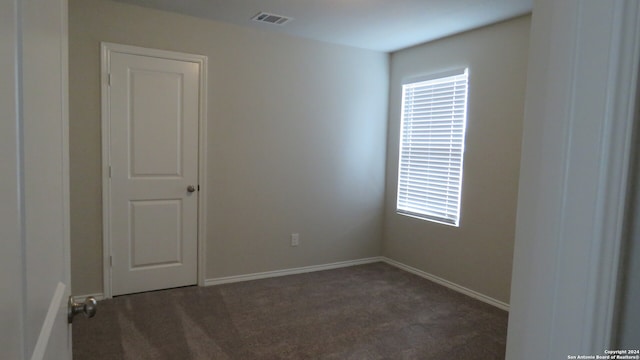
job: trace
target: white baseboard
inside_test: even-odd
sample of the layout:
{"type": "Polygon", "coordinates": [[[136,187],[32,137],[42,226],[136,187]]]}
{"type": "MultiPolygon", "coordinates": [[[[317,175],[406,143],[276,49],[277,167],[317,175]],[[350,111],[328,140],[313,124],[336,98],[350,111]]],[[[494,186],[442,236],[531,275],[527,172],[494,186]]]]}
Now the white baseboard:
{"type": "Polygon", "coordinates": [[[238,282],[276,277],[290,275],[340,268],[379,262],[383,261],[382,257],[373,257],[361,259],[344,261],[327,264],[317,265],[295,268],[264,272],[240,275],[207,279],[205,281],[205,286],[210,286],[238,282]]]}
{"type": "Polygon", "coordinates": [[[98,301],[104,300],[105,298],[103,293],[94,293],[92,294],[87,294],[83,295],[73,296],[75,302],[79,302],[77,303],[83,302],[89,297],[91,296],[95,298],[98,301]]]}
{"type": "MultiPolygon", "coordinates": [[[[383,262],[448,288],[506,311],[509,311],[511,305],[449,281],[434,275],[386,257],[380,256],[361,259],[344,261],[326,264],[255,273],[215,278],[205,279],[205,286],[211,286],[223,284],[254,280],[313,272],[353,266],[379,262],[383,262]]],[[[95,297],[98,301],[106,299],[103,293],[85,294],[73,297],[76,302],[84,302],[87,297],[91,296],[95,297]]]]}
{"type": "Polygon", "coordinates": [[[510,306],[511,305],[475,291],[449,281],[434,275],[386,257],[381,257],[381,261],[398,268],[411,273],[446,287],[458,292],[496,307],[509,312],[510,306]]]}

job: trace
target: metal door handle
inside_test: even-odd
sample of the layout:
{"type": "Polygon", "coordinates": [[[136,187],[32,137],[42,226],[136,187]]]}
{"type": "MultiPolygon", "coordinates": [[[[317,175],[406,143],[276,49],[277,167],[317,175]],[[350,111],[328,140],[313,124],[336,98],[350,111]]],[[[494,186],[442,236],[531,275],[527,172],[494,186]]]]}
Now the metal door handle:
{"type": "Polygon", "coordinates": [[[84,303],[76,303],[71,295],[69,296],[68,307],[68,323],[71,324],[75,315],[82,313],[88,318],[95,316],[97,309],[97,302],[95,298],[91,296],[87,297],[84,303]]]}
{"type": "Polygon", "coordinates": [[[194,186],[193,185],[189,185],[187,188],[187,190],[189,193],[193,193],[196,190],[194,186]]]}

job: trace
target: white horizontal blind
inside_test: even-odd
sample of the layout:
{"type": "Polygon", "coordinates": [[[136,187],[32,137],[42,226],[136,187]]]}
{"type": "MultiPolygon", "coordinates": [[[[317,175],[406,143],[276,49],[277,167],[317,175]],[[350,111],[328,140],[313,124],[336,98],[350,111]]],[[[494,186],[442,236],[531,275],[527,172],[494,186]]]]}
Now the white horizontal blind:
{"type": "Polygon", "coordinates": [[[467,90],[468,76],[467,69],[423,81],[405,84],[402,88],[402,110],[397,206],[398,213],[458,226],[459,218],[467,102],[467,90]]]}

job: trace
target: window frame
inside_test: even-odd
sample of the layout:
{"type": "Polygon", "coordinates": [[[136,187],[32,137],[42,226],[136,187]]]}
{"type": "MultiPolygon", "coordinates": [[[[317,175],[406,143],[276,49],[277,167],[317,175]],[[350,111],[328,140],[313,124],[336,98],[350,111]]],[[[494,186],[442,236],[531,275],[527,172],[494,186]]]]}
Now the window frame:
{"type": "MultiPolygon", "coordinates": [[[[401,85],[401,96],[399,145],[397,177],[396,208],[396,213],[402,215],[438,223],[456,227],[460,227],[462,196],[462,190],[466,133],[468,117],[469,89],[469,68],[465,67],[443,72],[435,73],[424,76],[406,78],[401,85]],[[463,98],[464,102],[462,109],[461,124],[458,120],[457,126],[461,125],[460,138],[459,144],[455,144],[455,149],[460,151],[459,167],[458,168],[457,197],[455,205],[455,216],[449,217],[434,215],[433,206],[430,214],[428,202],[426,199],[424,204],[418,212],[414,206],[410,211],[406,205],[411,194],[402,196],[406,200],[401,204],[401,191],[409,192],[408,184],[402,186],[401,177],[405,177],[402,170],[404,165],[403,158],[406,134],[410,132],[405,128],[407,111],[405,105],[407,92],[406,87],[412,85],[417,85],[421,83],[430,82],[460,75],[465,75],[465,86],[463,98]]],[[[446,162],[451,169],[452,157],[450,154],[446,162]]],[[[455,138],[454,131],[451,130],[449,141],[455,138]]],[[[448,200],[435,203],[442,204],[448,205],[448,200]]],[[[452,108],[455,106],[452,99],[452,108]]],[[[454,93],[453,99],[457,98],[454,93]]],[[[406,173],[410,172],[410,170],[403,172],[406,173]]],[[[449,214],[445,209],[444,213],[449,214]]]]}

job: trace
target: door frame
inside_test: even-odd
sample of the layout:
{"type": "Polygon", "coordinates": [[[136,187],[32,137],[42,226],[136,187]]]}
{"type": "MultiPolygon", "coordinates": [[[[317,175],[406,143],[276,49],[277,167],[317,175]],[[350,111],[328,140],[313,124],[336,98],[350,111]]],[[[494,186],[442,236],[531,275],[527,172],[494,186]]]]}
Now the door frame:
{"type": "Polygon", "coordinates": [[[530,360],[544,358],[564,358],[572,354],[601,354],[607,349],[614,350],[619,278],[622,274],[620,257],[627,234],[628,196],[631,176],[630,166],[635,147],[633,139],[638,115],[638,64],[640,60],[640,5],[635,0],[617,0],[609,2],[535,0],[533,10],[517,216],[506,359],[530,360]]]}
{"type": "Polygon", "coordinates": [[[0,107],[3,111],[0,123],[0,244],[0,283],[3,289],[0,300],[3,321],[0,327],[0,353],[3,358],[21,360],[50,358],[71,360],[71,326],[67,322],[67,299],[71,289],[69,221],[68,45],[68,0],[41,2],[30,0],[11,0],[0,3],[0,107]],[[32,54],[43,56],[45,61],[32,54]]]}
{"type": "Polygon", "coordinates": [[[0,206],[0,235],[3,239],[0,254],[0,283],[4,288],[17,290],[3,292],[0,296],[0,309],[13,309],[13,311],[2,311],[4,321],[0,328],[0,346],[3,350],[3,356],[14,359],[24,359],[26,350],[24,342],[25,334],[24,315],[26,311],[24,290],[25,282],[23,242],[24,234],[22,226],[21,200],[22,196],[20,172],[20,140],[19,131],[21,119],[18,104],[20,93],[19,75],[21,58],[18,51],[20,24],[18,9],[21,4],[17,1],[8,1],[0,3],[0,36],[0,107],[3,111],[0,127],[0,206]]]}
{"type": "Polygon", "coordinates": [[[110,173],[110,144],[109,79],[110,57],[113,52],[191,62],[198,64],[200,69],[199,82],[198,156],[198,201],[197,210],[198,214],[197,231],[197,286],[205,286],[206,258],[206,232],[207,206],[206,202],[207,158],[207,60],[207,56],[155,49],[105,42],[101,42],[101,100],[102,166],[103,240],[103,292],[104,298],[112,298],[111,254],[110,213],[111,204],[110,173]]]}

